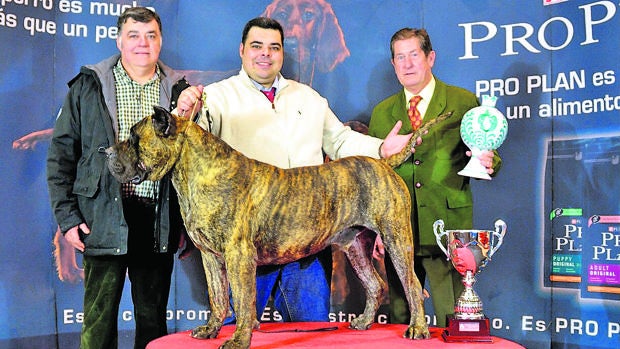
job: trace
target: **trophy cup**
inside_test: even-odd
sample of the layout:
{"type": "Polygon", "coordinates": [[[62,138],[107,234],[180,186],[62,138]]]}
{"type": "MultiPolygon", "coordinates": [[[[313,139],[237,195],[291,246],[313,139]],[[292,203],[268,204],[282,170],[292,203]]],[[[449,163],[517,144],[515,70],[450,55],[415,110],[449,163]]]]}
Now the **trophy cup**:
{"type": "Polygon", "coordinates": [[[495,221],[495,231],[479,230],[450,230],[444,231],[444,220],[436,220],[433,226],[437,244],[446,255],[458,272],[462,275],[465,288],[455,303],[455,313],[448,317],[448,325],[442,336],[446,342],[491,342],[489,319],[484,315],[482,302],[477,294],[473,289],[473,285],[477,279],[473,276],[486,267],[492,256],[502,244],[506,228],[505,222],[501,220],[495,221]],[[443,236],[446,237],[442,243],[443,236]]]}
{"type": "Polygon", "coordinates": [[[468,163],[458,174],[475,178],[491,180],[486,169],[480,162],[479,155],[484,151],[488,151],[496,149],[502,144],[506,137],[508,124],[505,117],[495,106],[497,98],[494,96],[482,95],[482,105],[471,109],[463,116],[460,127],[460,132],[463,142],[468,146],[472,153],[471,158],[468,163]]]}

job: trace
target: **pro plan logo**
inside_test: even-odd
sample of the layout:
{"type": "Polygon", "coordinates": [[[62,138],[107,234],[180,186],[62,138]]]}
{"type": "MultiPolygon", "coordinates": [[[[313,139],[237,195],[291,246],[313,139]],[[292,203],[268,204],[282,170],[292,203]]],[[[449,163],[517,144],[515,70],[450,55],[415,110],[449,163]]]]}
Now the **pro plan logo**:
{"type": "Polygon", "coordinates": [[[569,0],[543,0],[543,4],[544,6],[557,4],[560,3],[568,1],[569,0]]]}

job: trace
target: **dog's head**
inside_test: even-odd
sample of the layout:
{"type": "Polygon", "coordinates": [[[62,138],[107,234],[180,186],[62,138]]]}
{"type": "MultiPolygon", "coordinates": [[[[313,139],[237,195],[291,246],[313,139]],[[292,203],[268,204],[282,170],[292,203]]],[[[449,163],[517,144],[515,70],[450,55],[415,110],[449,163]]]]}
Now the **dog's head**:
{"type": "Polygon", "coordinates": [[[154,114],[141,120],[131,128],[129,139],[106,149],[107,162],[109,170],[116,179],[123,183],[130,182],[138,184],[145,180],[158,181],[173,168],[180,153],[180,145],[178,139],[179,126],[187,121],[173,115],[163,108],[158,106],[154,106],[154,114]]]}
{"type": "Polygon", "coordinates": [[[345,42],[343,33],[340,27],[336,16],[330,4],[323,0],[274,0],[264,11],[263,16],[275,19],[284,27],[284,50],[299,66],[299,72],[293,72],[300,81],[306,83],[311,83],[315,65],[319,71],[325,73],[330,71],[347,58],[350,54],[345,42]]]}

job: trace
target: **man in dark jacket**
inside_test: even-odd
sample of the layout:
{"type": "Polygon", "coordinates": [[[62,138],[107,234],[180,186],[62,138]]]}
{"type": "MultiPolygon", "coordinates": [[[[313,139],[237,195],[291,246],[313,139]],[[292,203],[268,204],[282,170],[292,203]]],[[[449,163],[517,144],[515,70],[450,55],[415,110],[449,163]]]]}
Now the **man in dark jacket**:
{"type": "Polygon", "coordinates": [[[135,7],[127,9],[119,18],[117,45],[120,53],[93,65],[83,66],[77,76],[69,82],[70,89],[56,122],[47,160],[47,176],[52,208],[60,228],[71,245],[84,254],[83,262],[85,272],[84,319],[81,335],[81,349],[116,348],[118,344],[117,331],[118,311],[126,273],[130,278],[136,326],[135,348],[143,348],[153,339],[167,334],[166,312],[175,252],[178,248],[182,223],[175,194],[169,180],[132,185],[118,183],[107,170],[104,149],[129,137],[129,129],[136,122],[153,112],[153,105],[162,105],[173,108],[179,93],[187,84],[181,75],[159,61],[162,39],[160,17],[148,8],[135,7]]]}
{"type": "MultiPolygon", "coordinates": [[[[412,200],[412,221],[415,245],[415,271],[423,286],[428,279],[431,298],[436,317],[436,325],[446,327],[446,316],[454,312],[454,304],[463,289],[462,277],[452,266],[438,246],[433,230],[433,223],[439,219],[445,220],[447,229],[471,229],[473,224],[473,199],[470,187],[470,178],[457,175],[469,161],[470,152],[460,137],[460,123],[465,113],[480,104],[474,94],[460,87],[449,85],[436,78],[432,72],[435,55],[428,33],[423,29],[402,28],[393,35],[390,43],[393,66],[397,77],[403,88],[397,93],[380,102],[373,110],[369,126],[369,135],[381,138],[385,136],[397,120],[404,122],[401,132],[408,133],[427,120],[431,120],[444,113],[453,112],[452,118],[433,127],[416,148],[410,160],[394,169],[402,177],[408,186],[412,200]]],[[[395,323],[409,323],[407,303],[397,278],[392,268],[386,268],[390,289],[390,322],[395,323]]],[[[496,175],[501,166],[501,159],[496,151],[486,151],[481,156],[481,163],[486,167],[489,174],[496,175]]]]}

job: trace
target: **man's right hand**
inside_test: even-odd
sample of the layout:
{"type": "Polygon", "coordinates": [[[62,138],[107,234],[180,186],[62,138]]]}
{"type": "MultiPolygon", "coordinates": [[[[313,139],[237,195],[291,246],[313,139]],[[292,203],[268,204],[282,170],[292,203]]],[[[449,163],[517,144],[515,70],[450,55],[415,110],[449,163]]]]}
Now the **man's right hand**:
{"type": "Polygon", "coordinates": [[[183,117],[192,119],[196,114],[202,107],[202,95],[204,87],[203,85],[198,85],[196,86],[191,86],[182,91],[179,97],[177,102],[177,106],[178,114],[183,117]]]}
{"type": "Polygon", "coordinates": [[[83,242],[80,238],[79,230],[80,231],[85,234],[90,234],[90,230],[86,223],[81,223],[81,225],[75,226],[68,230],[65,234],[65,239],[75,248],[84,253],[85,246],[83,242]]]}

